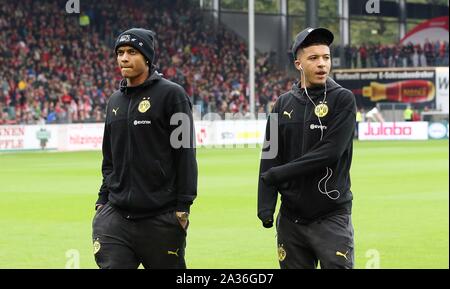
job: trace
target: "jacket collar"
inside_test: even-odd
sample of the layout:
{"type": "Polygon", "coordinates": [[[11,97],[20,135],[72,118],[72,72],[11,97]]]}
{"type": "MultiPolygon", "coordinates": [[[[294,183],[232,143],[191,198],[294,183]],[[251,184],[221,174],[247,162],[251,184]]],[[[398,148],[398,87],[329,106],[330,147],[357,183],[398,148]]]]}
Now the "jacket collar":
{"type": "MultiPolygon", "coordinates": [[[[293,84],[291,89],[291,93],[299,100],[303,103],[307,102],[308,100],[306,93],[304,88],[301,88],[301,83],[299,80],[298,82],[293,84]]],[[[325,85],[321,86],[320,86],[309,88],[307,90],[308,94],[311,98],[313,100],[323,97],[325,92],[325,85]]],[[[332,91],[336,89],[342,87],[333,80],[329,76],[326,81],[326,90],[327,94],[332,91]]]]}
{"type": "Polygon", "coordinates": [[[163,75],[156,70],[153,70],[150,74],[150,76],[141,84],[140,85],[131,87],[127,86],[127,80],[123,78],[120,82],[120,91],[126,95],[131,94],[137,91],[147,87],[151,85],[152,83],[161,79],[163,75]]]}

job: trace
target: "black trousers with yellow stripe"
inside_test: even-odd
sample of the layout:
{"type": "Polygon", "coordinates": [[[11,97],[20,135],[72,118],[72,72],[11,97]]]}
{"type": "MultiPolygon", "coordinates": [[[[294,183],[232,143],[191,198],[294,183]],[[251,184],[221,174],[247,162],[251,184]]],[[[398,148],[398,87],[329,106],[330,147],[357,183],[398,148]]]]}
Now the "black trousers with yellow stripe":
{"type": "Polygon", "coordinates": [[[185,269],[186,265],[185,261],[186,231],[179,222],[176,216],[175,212],[171,212],[148,218],[136,220],[129,220],[120,215],[108,202],[98,210],[93,220],[93,232],[92,234],[95,260],[98,266],[105,269],[109,268],[136,269],[141,263],[145,268],[166,269],[170,268],[177,269],[185,269]]]}
{"type": "Polygon", "coordinates": [[[354,267],[354,232],[350,214],[342,214],[330,216],[310,223],[304,223],[286,218],[280,213],[277,218],[277,238],[279,263],[281,269],[313,269],[317,268],[319,261],[321,269],[350,269],[354,267]]]}

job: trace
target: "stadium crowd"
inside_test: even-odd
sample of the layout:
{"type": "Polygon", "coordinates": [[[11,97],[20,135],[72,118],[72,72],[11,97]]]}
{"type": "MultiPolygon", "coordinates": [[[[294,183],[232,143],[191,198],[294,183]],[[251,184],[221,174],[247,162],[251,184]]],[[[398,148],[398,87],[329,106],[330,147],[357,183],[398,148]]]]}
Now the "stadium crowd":
{"type": "MultiPolygon", "coordinates": [[[[245,42],[223,27],[214,27],[184,2],[179,1],[173,10],[173,1],[165,1],[163,6],[160,2],[156,10],[152,1],[139,2],[135,1],[90,2],[84,1],[86,13],[72,15],[66,13],[64,8],[49,1],[26,1],[9,1],[0,7],[0,39],[4,45],[0,46],[0,124],[32,123],[41,122],[51,123],[68,122],[102,121],[108,97],[118,86],[121,76],[116,64],[112,48],[116,36],[122,31],[130,27],[148,27],[154,30],[158,36],[156,65],[165,77],[181,84],[192,98],[194,104],[200,106],[203,112],[217,112],[222,115],[228,112],[248,114],[247,49],[245,42]]],[[[259,111],[265,111],[268,103],[290,86],[288,79],[271,65],[269,54],[258,54],[256,61],[257,90],[259,111]]]]}
{"type": "MultiPolygon", "coordinates": [[[[131,27],[147,27],[157,32],[156,68],[167,78],[182,85],[192,98],[193,104],[201,107],[201,113],[216,112],[221,115],[230,112],[249,116],[249,101],[247,47],[245,41],[221,25],[215,26],[186,1],[168,0],[163,2],[131,0],[123,1],[81,1],[81,14],[67,14],[64,6],[49,0],[38,1],[23,0],[19,1],[7,1],[0,6],[0,116],[0,124],[87,122],[103,121],[108,96],[116,89],[121,78],[112,48],[117,34],[131,27]]],[[[348,60],[347,67],[415,66],[424,65],[424,58],[428,66],[448,60],[448,42],[444,47],[433,44],[417,47],[376,46],[346,47],[345,52],[348,60]],[[416,60],[415,54],[424,55],[416,60]]],[[[276,97],[290,88],[294,80],[274,65],[270,53],[256,53],[256,103],[258,112],[268,112],[276,97]]]]}
{"type": "Polygon", "coordinates": [[[344,47],[345,59],[344,67],[348,68],[360,68],[383,67],[416,67],[449,66],[449,42],[442,41],[430,42],[427,38],[423,45],[410,43],[394,45],[370,44],[368,45],[364,44],[360,46],[350,45],[344,47]]]}

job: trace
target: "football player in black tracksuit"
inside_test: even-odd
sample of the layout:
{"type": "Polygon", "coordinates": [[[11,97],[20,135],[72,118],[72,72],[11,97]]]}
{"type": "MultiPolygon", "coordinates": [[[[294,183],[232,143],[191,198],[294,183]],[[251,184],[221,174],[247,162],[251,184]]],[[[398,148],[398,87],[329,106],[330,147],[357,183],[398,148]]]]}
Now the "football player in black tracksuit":
{"type": "Polygon", "coordinates": [[[260,164],[260,175],[258,191],[258,216],[265,227],[272,227],[278,191],[281,195],[281,205],[276,224],[279,262],[281,268],[316,268],[320,261],[320,268],[354,268],[354,253],[353,228],[351,220],[352,197],[349,171],[352,159],[352,145],[355,123],[356,108],[354,95],[328,77],[331,66],[331,59],[329,46],[333,40],[333,35],[329,30],[322,28],[308,28],[297,35],[292,51],[295,60],[294,64],[300,73],[300,81],[288,92],[280,96],[274,106],[272,115],[277,131],[271,131],[269,118],[266,131],[266,140],[260,164]],[[275,157],[264,157],[264,153],[271,150],[277,152],[275,157]],[[269,142],[277,134],[278,142],[269,142]]]}
{"type": "Polygon", "coordinates": [[[137,268],[141,264],[146,268],[186,268],[184,256],[189,212],[197,193],[197,167],[195,151],[193,143],[193,123],[190,100],[182,87],[163,78],[154,68],[154,32],[139,28],[133,28],[122,33],[118,38],[115,45],[117,60],[124,78],[121,82],[120,89],[112,94],[108,103],[103,142],[103,161],[102,166],[103,180],[96,205],[97,211],[93,221],[93,240],[95,261],[100,268],[137,268]],[[182,116],[171,120],[174,115],[182,116]]]}

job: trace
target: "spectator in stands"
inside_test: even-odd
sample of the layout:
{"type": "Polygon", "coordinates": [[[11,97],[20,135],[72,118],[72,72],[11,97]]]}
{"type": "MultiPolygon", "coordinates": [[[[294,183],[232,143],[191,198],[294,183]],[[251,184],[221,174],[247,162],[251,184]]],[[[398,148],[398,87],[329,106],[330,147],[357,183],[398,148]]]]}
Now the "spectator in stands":
{"type": "Polygon", "coordinates": [[[359,53],[361,62],[361,66],[362,68],[366,68],[367,66],[367,50],[365,44],[363,44],[359,49],[359,53]]]}
{"type": "Polygon", "coordinates": [[[365,119],[369,122],[371,121],[376,122],[384,122],[384,119],[382,115],[377,108],[378,107],[373,107],[372,109],[368,111],[365,115],[365,119]]]}
{"type": "Polygon", "coordinates": [[[364,108],[359,108],[358,110],[357,108],[356,117],[355,134],[355,138],[358,138],[359,132],[359,123],[363,122],[365,117],[364,110],[364,108]]]}
{"type": "Polygon", "coordinates": [[[433,66],[434,64],[434,51],[432,43],[428,40],[430,39],[426,39],[424,45],[424,52],[426,60],[427,66],[433,66]]]}
{"type": "Polygon", "coordinates": [[[352,49],[350,45],[346,45],[344,48],[345,60],[345,67],[350,68],[351,68],[352,56],[352,49]]]}
{"type": "Polygon", "coordinates": [[[412,110],[411,105],[408,104],[404,111],[403,112],[403,120],[406,121],[413,121],[413,115],[414,111],[412,110]]]}
{"type": "Polygon", "coordinates": [[[420,121],[421,119],[420,113],[418,109],[416,109],[413,111],[412,120],[413,121],[420,121]]]}

